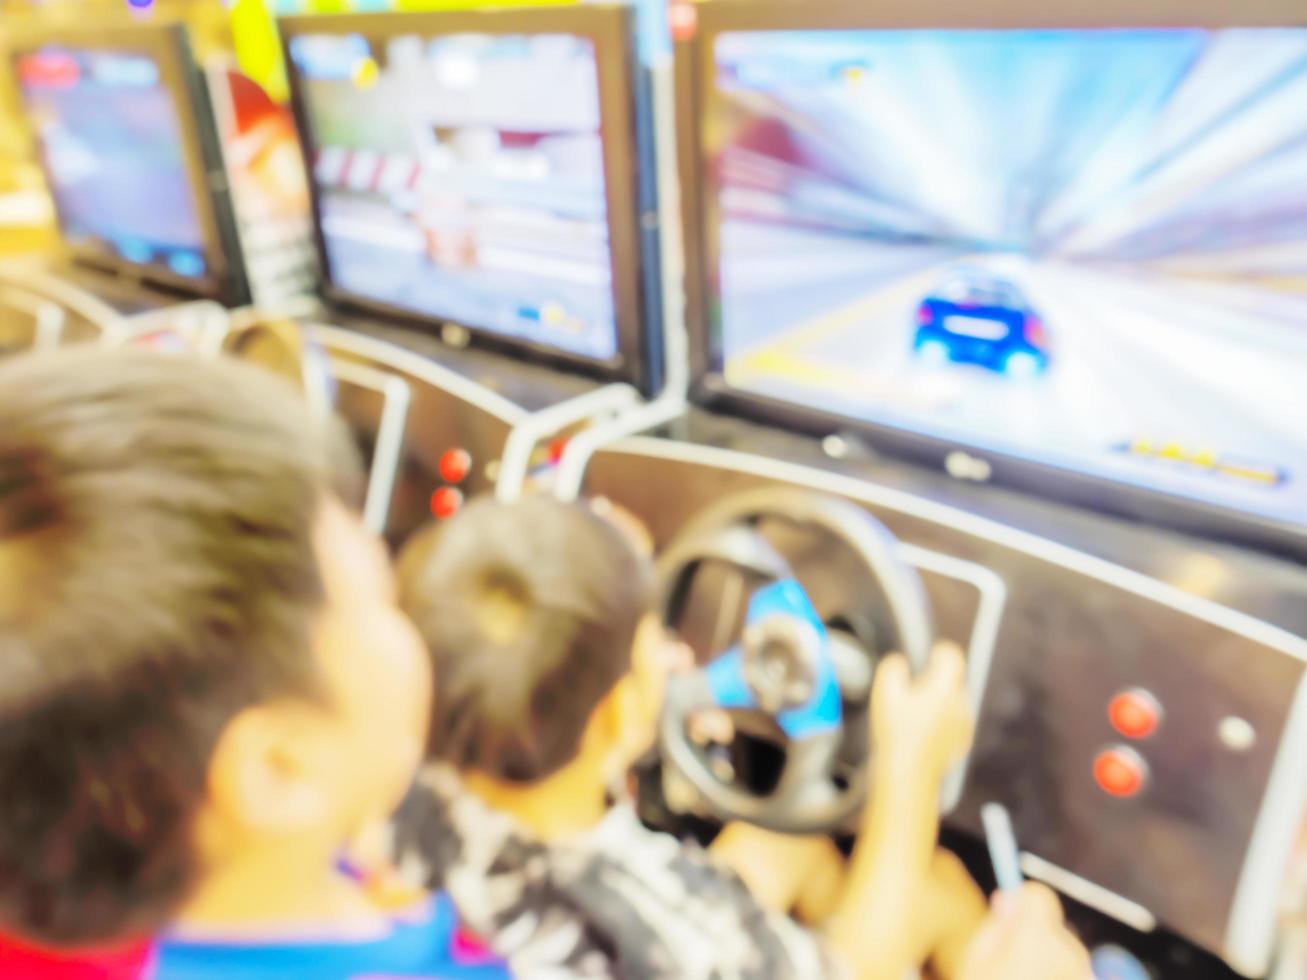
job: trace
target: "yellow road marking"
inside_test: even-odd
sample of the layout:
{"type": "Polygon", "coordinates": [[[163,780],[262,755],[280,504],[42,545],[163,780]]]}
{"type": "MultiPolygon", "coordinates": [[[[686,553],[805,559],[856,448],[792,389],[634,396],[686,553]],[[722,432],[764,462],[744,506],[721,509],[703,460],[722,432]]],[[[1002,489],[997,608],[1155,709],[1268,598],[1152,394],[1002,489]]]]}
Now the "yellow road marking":
{"type": "Polygon", "coordinates": [[[841,308],[815,317],[786,334],[773,348],[793,352],[805,347],[811,347],[837,333],[844,328],[866,319],[901,299],[901,294],[914,295],[928,283],[933,282],[939,271],[932,269],[911,278],[894,284],[889,291],[879,291],[869,296],[864,296],[841,308]]]}
{"type": "Polygon", "coordinates": [[[881,291],[857,299],[841,308],[818,315],[756,349],[731,360],[726,367],[727,382],[733,386],[741,387],[761,378],[776,378],[798,384],[826,387],[837,386],[857,391],[865,380],[855,371],[836,367],[803,357],[802,352],[859,323],[925,288],[939,276],[939,268],[933,267],[910,278],[893,284],[888,291],[881,291]]]}
{"type": "Polygon", "coordinates": [[[1278,484],[1282,479],[1282,474],[1273,468],[1223,461],[1216,449],[1206,448],[1191,452],[1178,442],[1169,442],[1159,446],[1146,438],[1137,438],[1129,444],[1129,452],[1147,459],[1157,459],[1180,463],[1217,473],[1227,477],[1270,485],[1278,484]]]}
{"type": "Polygon", "coordinates": [[[1270,485],[1278,484],[1281,478],[1279,472],[1257,469],[1244,466],[1227,464],[1218,467],[1218,472],[1229,477],[1270,485]]]}
{"type": "Polygon", "coordinates": [[[775,378],[813,387],[833,387],[857,390],[863,379],[855,372],[804,358],[796,354],[785,354],[775,350],[764,350],[730,363],[726,367],[727,383],[734,387],[747,387],[751,382],[767,378],[775,378]]]}

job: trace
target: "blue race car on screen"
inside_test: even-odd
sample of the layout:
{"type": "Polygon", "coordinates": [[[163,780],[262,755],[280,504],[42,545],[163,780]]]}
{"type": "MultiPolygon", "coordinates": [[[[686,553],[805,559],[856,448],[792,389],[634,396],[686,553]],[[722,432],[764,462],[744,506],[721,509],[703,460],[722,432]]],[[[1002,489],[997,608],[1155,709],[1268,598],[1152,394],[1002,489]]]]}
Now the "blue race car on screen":
{"type": "Polygon", "coordinates": [[[1046,372],[1049,362],[1049,352],[1042,321],[1018,288],[1010,282],[981,271],[960,270],[925,297],[917,309],[914,349],[918,356],[930,363],[954,362],[976,365],[998,373],[1019,377],[1032,377],[1046,372]]]}

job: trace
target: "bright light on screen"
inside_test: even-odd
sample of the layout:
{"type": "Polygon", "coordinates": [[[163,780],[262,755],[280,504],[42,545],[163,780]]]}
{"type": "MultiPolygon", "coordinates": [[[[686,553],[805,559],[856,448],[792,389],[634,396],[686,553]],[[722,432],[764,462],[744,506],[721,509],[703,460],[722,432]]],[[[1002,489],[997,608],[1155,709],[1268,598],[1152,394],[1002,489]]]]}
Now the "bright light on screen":
{"type": "Polygon", "coordinates": [[[344,292],[422,315],[446,319],[597,360],[610,360],[617,352],[595,49],[589,40],[565,35],[394,37],[378,46],[360,36],[304,35],[291,41],[316,149],[314,168],[331,279],[344,292]]]}
{"type": "Polygon", "coordinates": [[[44,49],[18,58],[18,79],[28,111],[34,123],[65,238],[74,243],[91,243],[108,249],[130,263],[165,265],[178,275],[197,279],[207,272],[203,234],[183,154],[181,129],[173,94],[161,80],[158,66],[149,58],[136,54],[85,51],[60,47],[44,49]]]}
{"type": "Polygon", "coordinates": [[[1307,520],[1307,30],[1188,30],[1004,32],[922,31],[733,33],[716,39],[717,81],[705,127],[719,226],[721,296],[718,335],[726,380],[736,388],[1299,522],[1307,520]]]}

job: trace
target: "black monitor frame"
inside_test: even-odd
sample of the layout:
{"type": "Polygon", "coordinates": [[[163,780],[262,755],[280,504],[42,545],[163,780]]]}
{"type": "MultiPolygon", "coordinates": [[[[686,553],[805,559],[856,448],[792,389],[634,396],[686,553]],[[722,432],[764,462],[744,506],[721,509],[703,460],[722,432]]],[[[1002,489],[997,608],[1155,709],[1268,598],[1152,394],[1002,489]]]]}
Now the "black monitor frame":
{"type": "MultiPolygon", "coordinates": [[[[22,31],[8,47],[16,99],[26,106],[17,72],[19,59],[47,48],[64,48],[79,52],[142,55],[157,64],[162,82],[174,100],[181,136],[184,165],[203,239],[207,273],[201,277],[180,276],[162,263],[134,263],[117,254],[107,244],[64,240],[73,260],[130,278],[235,306],[248,302],[248,287],[240,250],[234,210],[224,175],[219,134],[215,131],[206,80],[194,57],[184,25],[176,23],[142,25],[111,22],[100,25],[22,31]]],[[[33,132],[32,138],[48,181],[51,174],[39,136],[33,132]]],[[[56,212],[61,232],[68,217],[60,212],[56,194],[56,212]]]]}
{"type": "Polygon", "coordinates": [[[633,18],[628,7],[613,5],[586,5],[570,7],[505,9],[375,14],[312,15],[279,20],[293,107],[311,193],[314,233],[325,297],[334,304],[440,334],[449,323],[465,329],[478,347],[525,355],[528,359],[608,380],[629,381],[650,394],[658,375],[657,350],[649,327],[642,274],[642,210],[637,144],[638,98],[633,18]],[[463,34],[499,35],[566,34],[591,40],[595,49],[598,80],[617,349],[613,359],[601,360],[560,350],[548,344],[502,335],[479,325],[421,313],[340,288],[333,280],[322,228],[322,195],[311,168],[317,149],[308,116],[302,81],[291,54],[291,42],[300,35],[335,35],[358,34],[374,41],[399,35],[419,35],[426,38],[463,34]]]}
{"type": "Polygon", "coordinates": [[[1161,490],[1145,488],[1051,463],[1037,461],[738,389],[725,382],[719,340],[719,307],[714,285],[720,265],[716,202],[708,187],[709,164],[702,135],[715,72],[714,41],[720,34],[732,32],[940,29],[1035,29],[1307,27],[1307,8],[1293,0],[1243,0],[1236,9],[1225,0],[1103,0],[1073,7],[1050,5],[1044,0],[996,0],[983,4],[960,0],[716,0],[691,6],[697,16],[676,43],[676,100],[686,275],[686,317],[691,343],[692,399],[699,405],[818,435],[844,434],[867,450],[948,472],[947,459],[959,451],[984,461],[987,482],[1133,520],[1307,560],[1307,523],[1300,525],[1161,490]]]}

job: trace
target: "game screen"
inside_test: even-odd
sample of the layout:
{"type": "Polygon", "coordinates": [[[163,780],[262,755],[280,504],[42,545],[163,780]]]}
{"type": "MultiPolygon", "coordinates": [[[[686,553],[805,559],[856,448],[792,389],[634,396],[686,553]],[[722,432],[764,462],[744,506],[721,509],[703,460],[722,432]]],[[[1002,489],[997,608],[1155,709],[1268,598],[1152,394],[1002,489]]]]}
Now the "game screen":
{"type": "Polygon", "coordinates": [[[902,31],[729,33],[715,39],[716,80],[704,117],[710,227],[719,293],[713,328],[724,379],[736,389],[1296,522],[1307,522],[1307,44],[1307,29],[1087,31],[902,31]]]}
{"type": "Polygon", "coordinates": [[[150,58],[139,54],[50,47],[17,58],[18,79],[29,116],[33,121],[51,190],[57,204],[63,236],[71,243],[94,245],[136,265],[160,264],[183,278],[202,278],[208,270],[204,237],[182,147],[182,134],[174,95],[161,78],[159,66],[150,58]]]}
{"type": "Polygon", "coordinates": [[[397,36],[374,42],[359,36],[302,35],[290,42],[314,145],[313,173],[331,282],[346,293],[425,316],[440,318],[599,361],[611,360],[618,352],[611,270],[597,68],[593,43],[570,35],[496,36],[475,35],[397,36]]]}

